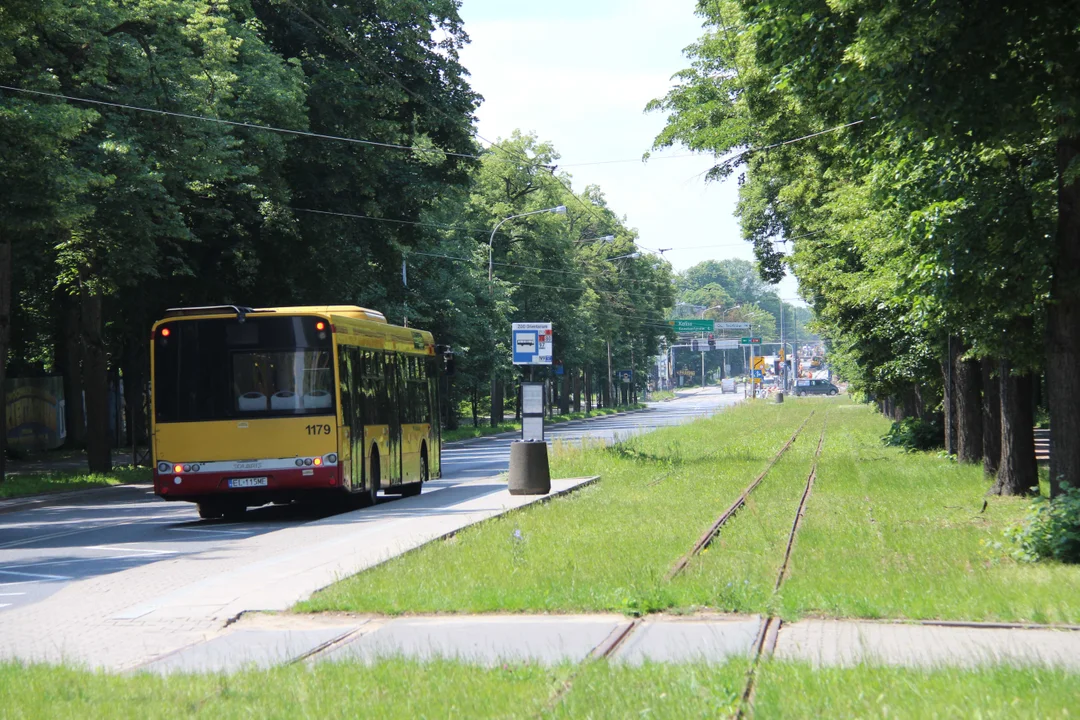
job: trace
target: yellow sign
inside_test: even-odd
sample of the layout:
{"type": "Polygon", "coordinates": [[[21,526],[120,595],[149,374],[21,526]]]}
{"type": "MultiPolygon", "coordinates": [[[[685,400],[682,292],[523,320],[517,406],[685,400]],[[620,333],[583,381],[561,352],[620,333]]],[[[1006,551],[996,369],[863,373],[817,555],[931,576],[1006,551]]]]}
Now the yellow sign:
{"type": "Polygon", "coordinates": [[[753,369],[758,370],[763,370],[765,366],[765,360],[763,356],[755,356],[753,360],[753,369]]]}
{"type": "Polygon", "coordinates": [[[784,362],[786,358],[785,357],[785,353],[783,349],[782,348],[779,352],[779,361],[784,362]]]}

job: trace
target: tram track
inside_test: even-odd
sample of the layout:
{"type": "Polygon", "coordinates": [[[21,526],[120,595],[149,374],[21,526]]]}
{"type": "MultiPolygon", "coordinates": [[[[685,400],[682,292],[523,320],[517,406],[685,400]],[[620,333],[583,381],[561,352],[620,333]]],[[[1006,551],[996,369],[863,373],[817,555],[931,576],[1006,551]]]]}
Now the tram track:
{"type": "Polygon", "coordinates": [[[699,538],[691,549],[676,562],[665,576],[665,581],[671,581],[681,573],[694,558],[710,545],[722,528],[743,506],[750,495],[764,479],[775,465],[793,444],[814,415],[816,411],[811,411],[788,440],[777,452],[766,466],[742,492],[736,499],[699,538]]]}
{"type": "MultiPolygon", "coordinates": [[[[739,709],[735,716],[739,720],[747,717],[753,705],[756,682],[756,672],[763,658],[770,657],[774,651],[782,621],[778,616],[771,614],[764,619],[753,647],[753,655],[739,709]]],[[[828,415],[824,419],[811,466],[788,536],[783,559],[774,584],[773,597],[777,594],[787,577],[796,538],[806,512],[806,507],[816,479],[817,470],[825,439],[828,415]]]]}

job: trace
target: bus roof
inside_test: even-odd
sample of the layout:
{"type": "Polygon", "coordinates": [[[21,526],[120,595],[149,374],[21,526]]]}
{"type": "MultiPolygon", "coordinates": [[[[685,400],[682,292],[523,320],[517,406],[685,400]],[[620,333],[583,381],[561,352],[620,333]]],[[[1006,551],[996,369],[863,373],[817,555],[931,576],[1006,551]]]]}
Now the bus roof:
{"type": "Polygon", "coordinates": [[[308,314],[327,315],[332,314],[370,322],[387,323],[386,318],[381,312],[352,305],[322,305],[267,308],[256,308],[234,305],[218,305],[216,306],[202,306],[171,308],[166,310],[165,318],[201,316],[264,314],[308,314]]]}

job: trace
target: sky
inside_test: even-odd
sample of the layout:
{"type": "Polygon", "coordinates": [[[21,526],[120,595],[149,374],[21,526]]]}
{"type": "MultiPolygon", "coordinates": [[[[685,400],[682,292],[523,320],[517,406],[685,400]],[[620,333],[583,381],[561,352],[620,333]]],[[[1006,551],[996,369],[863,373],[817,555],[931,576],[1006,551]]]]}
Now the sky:
{"type": "MultiPolygon", "coordinates": [[[[671,75],[690,65],[682,51],[702,34],[701,19],[694,14],[695,0],[463,0],[460,13],[471,41],[461,53],[462,64],[469,70],[472,87],[485,98],[477,113],[479,135],[493,142],[519,128],[553,144],[560,154],[559,169],[571,173],[575,192],[592,183],[602,188],[610,208],[640,232],[639,245],[650,249],[673,248],[663,254],[678,272],[707,259],[739,258],[754,260],[751,245],[741,240],[736,211],[737,175],[722,182],[705,183],[704,174],[713,164],[708,156],[690,156],[681,146],[655,154],[644,164],[641,159],[665,124],[664,113],[644,113],[646,103],[665,94],[672,85],[671,75]]],[[[797,284],[788,276],[777,290],[786,301],[797,297],[797,284]]]]}

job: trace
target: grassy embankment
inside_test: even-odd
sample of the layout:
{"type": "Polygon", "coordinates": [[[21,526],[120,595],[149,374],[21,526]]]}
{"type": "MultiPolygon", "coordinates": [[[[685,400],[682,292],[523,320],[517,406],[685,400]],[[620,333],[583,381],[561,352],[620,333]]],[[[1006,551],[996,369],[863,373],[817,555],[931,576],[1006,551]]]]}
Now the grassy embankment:
{"type": "Polygon", "coordinates": [[[491,520],[336,584],[299,606],[302,611],[340,610],[381,613],[544,611],[548,612],[689,610],[705,607],[738,612],[778,612],[790,621],[803,615],[1080,623],[1080,568],[1051,563],[1022,564],[986,547],[1023,514],[1025,499],[990,497],[982,510],[987,483],[978,467],[961,466],[932,454],[905,454],[880,444],[889,423],[868,408],[839,399],[808,398],[779,405],[761,402],[728,411],[709,420],[640,436],[614,448],[560,449],[552,463],[553,476],[603,475],[600,483],[563,499],[491,520]],[[707,551],[672,582],[664,581],[665,572],[754,476],[813,408],[817,411],[799,439],[707,551]],[[771,591],[787,536],[825,416],[829,424],[815,488],[796,547],[789,579],[777,596],[771,591]]]}
{"type": "Polygon", "coordinates": [[[0,484],[0,499],[16,498],[25,496],[88,489],[128,483],[145,483],[151,481],[150,470],[146,468],[125,468],[115,468],[111,473],[61,472],[37,473],[22,473],[7,476],[4,482],[0,484]]]}
{"type": "MultiPolygon", "coordinates": [[[[745,659],[720,665],[651,665],[632,667],[600,661],[575,669],[569,666],[512,665],[490,668],[445,661],[422,663],[390,659],[371,666],[348,663],[244,671],[233,675],[178,675],[165,678],[148,674],[109,675],[61,667],[0,664],[0,704],[5,718],[234,718],[363,717],[396,718],[446,717],[459,718],[713,718],[733,716],[747,676],[745,659]],[[572,676],[570,689],[557,697],[572,676]]],[[[1058,671],[1009,669],[915,671],[892,668],[813,669],[803,664],[767,663],[759,669],[754,716],[763,718],[886,717],[950,717],[1067,718],[1075,715],[1077,676],[1058,671]]]]}

